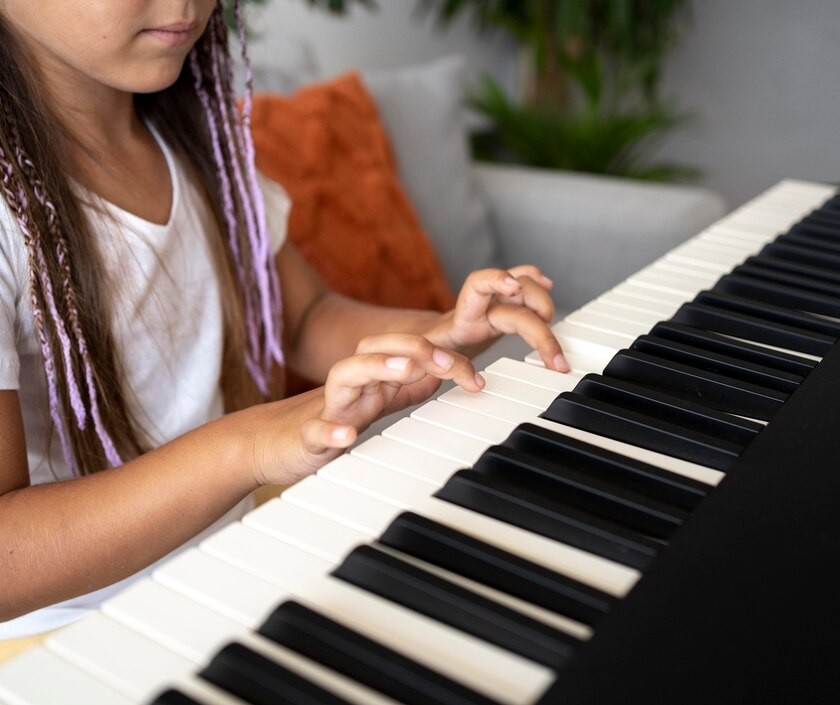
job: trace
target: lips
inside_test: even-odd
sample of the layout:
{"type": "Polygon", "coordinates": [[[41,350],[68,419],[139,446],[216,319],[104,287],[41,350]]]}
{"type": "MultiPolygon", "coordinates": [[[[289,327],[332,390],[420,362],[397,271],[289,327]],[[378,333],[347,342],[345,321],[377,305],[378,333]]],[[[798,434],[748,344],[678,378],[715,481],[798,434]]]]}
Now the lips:
{"type": "Polygon", "coordinates": [[[194,21],[190,22],[181,22],[173,23],[168,25],[151,28],[145,31],[159,32],[182,33],[187,33],[195,29],[198,23],[194,21]]]}

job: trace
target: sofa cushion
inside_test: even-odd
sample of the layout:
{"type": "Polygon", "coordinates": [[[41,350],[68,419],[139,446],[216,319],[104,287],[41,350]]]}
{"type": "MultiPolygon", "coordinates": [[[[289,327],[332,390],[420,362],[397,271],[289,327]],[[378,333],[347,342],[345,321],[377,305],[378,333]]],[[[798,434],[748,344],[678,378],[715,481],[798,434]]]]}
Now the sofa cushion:
{"type": "Polygon", "coordinates": [[[394,148],[402,181],[418,213],[424,228],[433,241],[452,288],[457,291],[471,270],[499,266],[501,259],[497,236],[493,229],[487,204],[472,169],[465,120],[465,66],[462,57],[452,56],[422,64],[392,69],[364,72],[363,77],[374,98],[394,148]]]}
{"type": "Polygon", "coordinates": [[[413,308],[444,310],[452,306],[454,297],[433,249],[400,183],[388,137],[378,117],[375,103],[357,74],[347,74],[329,81],[313,84],[289,96],[257,94],[253,104],[252,127],[258,169],[287,188],[293,202],[288,235],[320,275],[336,291],[359,300],[382,305],[413,308]]]}

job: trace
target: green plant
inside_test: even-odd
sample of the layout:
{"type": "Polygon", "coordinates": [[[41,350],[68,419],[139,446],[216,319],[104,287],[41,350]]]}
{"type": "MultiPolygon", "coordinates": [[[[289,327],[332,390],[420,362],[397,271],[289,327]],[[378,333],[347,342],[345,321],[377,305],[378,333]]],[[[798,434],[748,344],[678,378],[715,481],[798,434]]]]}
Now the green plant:
{"type": "Polygon", "coordinates": [[[418,0],[421,10],[433,14],[443,27],[465,12],[471,12],[480,30],[504,28],[527,50],[532,78],[520,100],[513,100],[493,79],[485,78],[470,103],[490,119],[493,129],[475,143],[479,156],[540,166],[661,180],[686,180],[699,176],[697,170],[681,165],[650,162],[649,157],[653,144],[691,117],[659,97],[661,67],[676,40],[678,23],[688,14],[689,0],[418,0]]]}

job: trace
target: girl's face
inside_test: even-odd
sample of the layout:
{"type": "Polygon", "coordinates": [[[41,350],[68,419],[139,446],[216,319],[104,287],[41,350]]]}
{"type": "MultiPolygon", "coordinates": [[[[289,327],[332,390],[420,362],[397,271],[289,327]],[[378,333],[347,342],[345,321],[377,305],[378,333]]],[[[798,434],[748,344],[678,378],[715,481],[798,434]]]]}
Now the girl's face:
{"type": "Polygon", "coordinates": [[[218,0],[0,0],[0,11],[28,46],[51,87],[69,89],[96,86],[132,93],[154,92],[166,88],[177,79],[188,52],[204,30],[218,0]]]}

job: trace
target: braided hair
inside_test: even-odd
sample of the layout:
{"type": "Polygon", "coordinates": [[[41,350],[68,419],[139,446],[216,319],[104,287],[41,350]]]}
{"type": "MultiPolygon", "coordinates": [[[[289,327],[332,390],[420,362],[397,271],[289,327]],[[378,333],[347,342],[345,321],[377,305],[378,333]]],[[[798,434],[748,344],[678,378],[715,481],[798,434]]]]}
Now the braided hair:
{"type": "MultiPolygon", "coordinates": [[[[0,190],[19,228],[27,252],[29,298],[46,379],[50,417],[66,463],[74,473],[84,475],[118,465],[148,449],[142,431],[130,411],[127,394],[122,387],[121,363],[109,327],[108,296],[97,286],[103,267],[90,224],[68,176],[72,171],[64,145],[69,135],[38,89],[39,83],[22,44],[0,16],[0,190]]],[[[245,73],[245,96],[241,111],[235,102],[227,26],[220,0],[204,32],[191,51],[177,81],[163,91],[134,97],[137,112],[157,128],[174,152],[191,165],[219,226],[220,242],[210,242],[222,292],[225,334],[222,386],[228,411],[271,397],[273,371],[282,363],[280,287],[273,261],[263,199],[257,179],[250,128],[252,81],[239,0],[233,0],[245,73]]]]}

